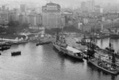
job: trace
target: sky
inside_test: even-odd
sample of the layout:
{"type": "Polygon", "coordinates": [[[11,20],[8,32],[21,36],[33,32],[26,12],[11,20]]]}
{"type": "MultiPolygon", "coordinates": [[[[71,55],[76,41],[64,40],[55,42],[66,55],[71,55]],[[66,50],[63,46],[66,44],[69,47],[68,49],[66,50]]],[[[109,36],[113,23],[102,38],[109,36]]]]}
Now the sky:
{"type": "MultiPolygon", "coordinates": [[[[80,6],[80,2],[83,1],[89,1],[87,0],[0,0],[0,5],[5,4],[8,6],[16,6],[20,4],[25,4],[23,3],[31,5],[37,5],[42,6],[51,1],[59,4],[63,7],[79,7],[80,6]]],[[[112,3],[119,3],[119,0],[96,0],[94,1],[98,4],[102,4],[103,2],[103,4],[112,3]]]]}

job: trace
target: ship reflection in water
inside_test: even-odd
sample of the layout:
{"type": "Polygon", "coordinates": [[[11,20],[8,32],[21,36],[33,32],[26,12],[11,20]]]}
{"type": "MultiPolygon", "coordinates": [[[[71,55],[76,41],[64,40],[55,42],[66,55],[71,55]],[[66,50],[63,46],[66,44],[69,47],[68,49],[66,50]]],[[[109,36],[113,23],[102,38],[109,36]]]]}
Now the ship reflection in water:
{"type": "MultiPolygon", "coordinates": [[[[1,52],[2,54],[0,57],[0,80],[119,80],[119,76],[118,75],[116,76],[108,74],[105,73],[99,70],[91,65],[87,64],[86,60],[83,61],[85,62],[81,62],[73,59],[67,56],[60,55],[55,49],[53,49],[51,44],[47,45],[36,46],[36,45],[32,43],[29,43],[25,45],[13,46],[9,50],[1,52]],[[11,56],[11,52],[13,51],[21,51],[21,55],[14,57],[11,56]]],[[[105,40],[101,42],[105,45],[105,41],[106,42],[105,40]]],[[[118,41],[116,45],[113,46],[118,46],[118,41]]],[[[99,40],[98,43],[100,42],[99,40]]]]}
{"type": "Polygon", "coordinates": [[[117,39],[101,39],[97,41],[97,45],[104,49],[104,48],[109,46],[109,42],[111,42],[113,47],[117,53],[118,50],[119,52],[119,40],[117,39]]]}

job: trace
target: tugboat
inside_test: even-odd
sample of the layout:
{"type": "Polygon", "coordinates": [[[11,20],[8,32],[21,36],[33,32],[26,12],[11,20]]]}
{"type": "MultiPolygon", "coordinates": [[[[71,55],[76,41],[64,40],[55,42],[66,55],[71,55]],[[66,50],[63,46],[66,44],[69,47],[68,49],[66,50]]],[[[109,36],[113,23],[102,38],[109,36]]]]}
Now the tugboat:
{"type": "Polygon", "coordinates": [[[112,58],[110,59],[113,61],[110,62],[106,60],[103,60],[99,54],[99,57],[97,58],[95,57],[95,53],[96,54],[93,46],[90,46],[88,50],[88,61],[87,62],[95,66],[105,72],[108,73],[115,75],[119,73],[119,68],[116,64],[115,53],[112,51],[109,52],[112,54],[112,58]]]}
{"type": "Polygon", "coordinates": [[[5,44],[0,44],[0,51],[4,51],[5,50],[10,49],[11,45],[10,44],[4,43],[5,44]]]}
{"type": "Polygon", "coordinates": [[[21,51],[17,51],[15,52],[11,52],[11,56],[14,56],[21,55],[21,51]]]}

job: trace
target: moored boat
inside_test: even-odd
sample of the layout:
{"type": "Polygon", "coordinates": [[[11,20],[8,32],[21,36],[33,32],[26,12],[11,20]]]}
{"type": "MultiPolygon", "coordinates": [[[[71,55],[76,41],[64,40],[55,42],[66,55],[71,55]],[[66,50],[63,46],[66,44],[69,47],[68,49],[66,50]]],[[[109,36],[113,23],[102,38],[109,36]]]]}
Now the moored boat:
{"type": "Polygon", "coordinates": [[[53,42],[53,47],[59,51],[59,52],[66,53],[66,47],[68,46],[65,39],[65,36],[58,33],[56,35],[56,40],[57,41],[53,42]]]}
{"type": "Polygon", "coordinates": [[[103,61],[98,60],[100,59],[93,58],[91,59],[89,59],[88,62],[89,63],[104,71],[105,72],[116,75],[117,74],[119,73],[119,67],[115,66],[117,65],[114,66],[110,63],[103,61]]]}
{"type": "Polygon", "coordinates": [[[14,56],[21,55],[21,51],[17,51],[15,52],[11,52],[11,56],[14,56]]]}
{"type": "Polygon", "coordinates": [[[83,60],[83,58],[82,51],[79,50],[72,47],[67,44],[66,39],[66,35],[65,35],[62,33],[57,33],[56,36],[56,40],[53,44],[53,48],[54,47],[61,53],[65,55],[67,55],[71,57],[76,59],[83,60]]]}
{"type": "Polygon", "coordinates": [[[60,51],[60,46],[56,43],[54,41],[53,46],[57,51],[60,51]]]}
{"type": "Polygon", "coordinates": [[[69,46],[67,46],[66,51],[67,49],[67,53],[65,53],[69,56],[74,57],[72,58],[83,60],[83,52],[79,50],[69,46]]]}
{"type": "Polygon", "coordinates": [[[61,44],[60,42],[58,43],[59,42],[54,42],[53,45],[54,48],[58,50],[58,52],[66,53],[63,51],[66,50],[67,45],[65,44],[61,44]]]}

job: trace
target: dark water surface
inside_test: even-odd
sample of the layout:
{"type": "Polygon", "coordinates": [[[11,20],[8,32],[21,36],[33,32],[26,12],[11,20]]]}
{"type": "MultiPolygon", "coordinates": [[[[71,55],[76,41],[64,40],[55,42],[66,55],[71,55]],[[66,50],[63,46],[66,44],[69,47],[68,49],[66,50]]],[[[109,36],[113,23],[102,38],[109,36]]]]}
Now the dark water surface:
{"type": "Polygon", "coordinates": [[[2,55],[0,57],[0,80],[119,80],[119,76],[115,76],[108,74],[105,73],[99,70],[91,65],[88,65],[86,61],[82,62],[81,61],[73,60],[72,58],[58,54],[52,47],[52,45],[36,46],[32,43],[29,43],[25,45],[14,46],[9,50],[2,52],[1,51],[2,55]],[[21,50],[22,53],[21,56],[11,57],[11,55],[10,53],[14,51],[19,51],[17,50],[21,50]]]}

